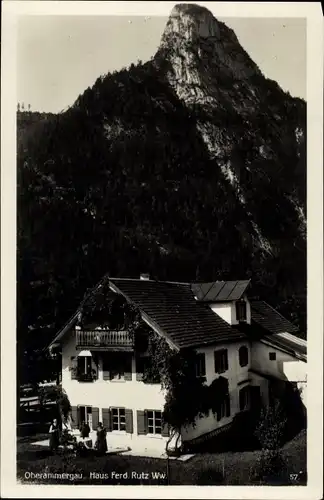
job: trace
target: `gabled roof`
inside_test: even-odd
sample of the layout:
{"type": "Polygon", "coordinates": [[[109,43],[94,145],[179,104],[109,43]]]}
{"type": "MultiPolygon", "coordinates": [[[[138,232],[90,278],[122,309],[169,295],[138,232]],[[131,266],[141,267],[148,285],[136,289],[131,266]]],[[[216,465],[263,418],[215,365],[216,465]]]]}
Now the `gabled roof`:
{"type": "Polygon", "coordinates": [[[251,315],[252,321],[259,325],[262,328],[273,334],[282,333],[287,332],[292,334],[298,332],[298,328],[285,318],[277,311],[264,301],[254,300],[250,300],[251,310],[251,315]]]}
{"type": "MultiPolygon", "coordinates": [[[[64,325],[59,331],[51,342],[48,347],[49,348],[53,346],[58,343],[71,328],[75,324],[84,305],[88,298],[89,294],[87,294],[83,299],[75,312],[67,321],[64,325]]],[[[104,283],[108,281],[108,275],[104,275],[103,277],[96,285],[92,290],[92,293],[96,293],[104,283]]]]}
{"type": "MultiPolygon", "coordinates": [[[[106,275],[93,289],[94,294],[106,281],[113,292],[120,294],[140,309],[143,318],[153,329],[165,336],[172,345],[178,349],[208,345],[225,342],[234,342],[241,339],[260,340],[297,355],[306,358],[306,342],[297,338],[292,334],[298,331],[296,327],[264,301],[251,300],[251,324],[242,324],[235,326],[231,326],[210,308],[210,302],[230,300],[237,300],[242,296],[250,282],[246,281],[218,282],[199,284],[164,282],[143,279],[136,279],[110,278],[106,275]],[[202,293],[198,300],[195,292],[202,293]]],[[[50,345],[57,343],[74,324],[77,320],[83,305],[87,298],[85,298],[75,313],[58,333],[50,345]]]]}
{"type": "Polygon", "coordinates": [[[306,341],[288,333],[276,333],[278,334],[267,335],[263,337],[260,341],[274,346],[287,352],[294,356],[306,361],[307,351],[307,343],[306,341]]]}
{"type": "Polygon", "coordinates": [[[245,334],[229,324],[219,316],[213,312],[207,304],[199,303],[195,298],[189,284],[183,284],[142,280],[111,278],[110,282],[125,298],[133,303],[157,325],[178,348],[183,348],[209,344],[223,341],[228,342],[246,338],[245,334]]]}
{"type": "Polygon", "coordinates": [[[207,283],[195,283],[191,285],[191,288],[198,301],[207,302],[221,302],[239,300],[245,292],[250,283],[250,280],[237,280],[235,281],[218,281],[207,283]]]}

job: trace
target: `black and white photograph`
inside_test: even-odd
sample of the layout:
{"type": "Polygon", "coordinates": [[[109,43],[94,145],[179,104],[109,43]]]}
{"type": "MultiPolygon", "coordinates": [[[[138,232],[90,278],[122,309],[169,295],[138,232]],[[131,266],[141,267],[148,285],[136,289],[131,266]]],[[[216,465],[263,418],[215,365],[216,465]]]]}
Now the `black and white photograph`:
{"type": "MultiPolygon", "coordinates": [[[[270,498],[286,498],[284,491],[293,498],[322,498],[320,489],[310,496],[311,463],[322,464],[322,451],[312,446],[315,458],[311,461],[309,439],[321,440],[322,430],[314,428],[311,412],[322,415],[322,261],[313,271],[323,240],[310,248],[309,237],[321,234],[322,207],[321,186],[313,192],[318,214],[310,201],[310,160],[321,184],[322,157],[308,151],[317,128],[308,121],[322,116],[322,100],[318,117],[309,83],[311,24],[303,10],[275,11],[274,1],[265,15],[249,14],[252,5],[210,2],[99,2],[92,12],[88,2],[67,2],[73,9],[67,13],[62,2],[16,2],[24,5],[15,19],[14,165],[14,207],[13,281],[15,317],[10,335],[13,346],[11,400],[15,399],[10,418],[14,436],[15,482],[27,491],[30,486],[47,496],[44,486],[84,487],[92,487],[129,486],[161,487],[165,495],[173,487],[214,487],[211,498],[218,498],[218,487],[252,487],[259,499],[265,486],[270,498]],[[317,404],[310,403],[317,392],[317,404]]],[[[1,355],[9,362],[5,348],[1,355]]],[[[2,420],[6,402],[2,399],[2,420]]],[[[2,281],[2,297],[7,291],[2,281]]],[[[2,446],[2,462],[7,455],[2,446]]]]}

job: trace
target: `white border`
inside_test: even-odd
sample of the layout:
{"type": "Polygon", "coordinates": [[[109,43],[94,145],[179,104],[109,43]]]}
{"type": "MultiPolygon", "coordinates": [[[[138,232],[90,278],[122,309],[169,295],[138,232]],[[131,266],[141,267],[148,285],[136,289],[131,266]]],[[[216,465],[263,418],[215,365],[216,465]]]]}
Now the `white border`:
{"type": "Polygon", "coordinates": [[[16,127],[16,31],[17,15],[87,15],[168,16],[175,2],[101,2],[3,1],[2,7],[1,130],[1,343],[1,496],[11,498],[74,497],[117,498],[221,498],[305,499],[316,500],[322,498],[323,440],[322,428],[323,360],[323,93],[323,23],[320,3],[277,3],[273,2],[255,3],[195,2],[210,9],[220,17],[307,17],[307,89],[308,149],[307,153],[308,177],[307,193],[308,197],[308,350],[308,480],[308,487],[259,487],[239,486],[235,487],[173,486],[118,486],[73,486],[38,486],[20,485],[16,483],[15,379],[16,273],[16,127]]]}

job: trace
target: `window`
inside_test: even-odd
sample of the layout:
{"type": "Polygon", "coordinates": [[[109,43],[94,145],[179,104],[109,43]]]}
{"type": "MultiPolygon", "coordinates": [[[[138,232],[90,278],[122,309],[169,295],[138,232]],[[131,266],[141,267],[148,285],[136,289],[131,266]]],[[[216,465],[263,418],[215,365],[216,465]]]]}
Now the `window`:
{"type": "Polygon", "coordinates": [[[276,360],[276,352],[269,352],[269,360],[273,361],[276,360]]]}
{"type": "Polygon", "coordinates": [[[125,408],[113,408],[111,409],[112,421],[112,430],[121,431],[125,431],[126,429],[126,419],[125,408]]]}
{"type": "Polygon", "coordinates": [[[225,417],[229,417],[230,415],[230,399],[228,395],[221,404],[218,411],[217,412],[217,419],[218,421],[225,417]]]}
{"type": "Polygon", "coordinates": [[[247,317],[247,309],[245,300],[242,299],[242,300],[236,302],[236,317],[237,321],[246,321],[247,317]]]}
{"type": "Polygon", "coordinates": [[[241,346],[239,350],[239,362],[241,367],[248,365],[248,348],[245,346],[241,346]]]}
{"type": "Polygon", "coordinates": [[[205,358],[205,354],[203,353],[198,353],[196,356],[195,369],[197,378],[198,377],[205,377],[206,375],[205,358]]]}
{"type": "Polygon", "coordinates": [[[249,386],[246,386],[239,391],[239,403],[240,411],[246,410],[249,406],[249,386]]]}
{"type": "Polygon", "coordinates": [[[147,412],[148,432],[148,433],[153,434],[161,434],[162,432],[162,411],[150,410],[148,411],[147,412]]]}
{"type": "Polygon", "coordinates": [[[216,373],[222,373],[228,370],[228,353],[227,349],[223,349],[214,352],[215,372],[216,373]]]}
{"type": "Polygon", "coordinates": [[[92,357],[90,356],[79,356],[77,359],[77,370],[78,378],[86,380],[87,379],[91,379],[93,378],[92,367],[92,357]]]}
{"type": "MultiPolygon", "coordinates": [[[[111,380],[126,380],[126,372],[131,378],[132,368],[132,361],[131,356],[127,353],[115,352],[108,355],[103,356],[103,366],[104,378],[106,378],[105,375],[106,373],[108,378],[111,380]]],[[[127,376],[127,381],[129,378],[127,376]]]]}

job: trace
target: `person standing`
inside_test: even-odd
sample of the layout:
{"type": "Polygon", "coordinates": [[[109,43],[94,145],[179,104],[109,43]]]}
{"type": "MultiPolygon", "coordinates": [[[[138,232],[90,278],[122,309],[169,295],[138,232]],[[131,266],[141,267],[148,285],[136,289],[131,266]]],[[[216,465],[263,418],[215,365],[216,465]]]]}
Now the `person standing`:
{"type": "Polygon", "coordinates": [[[53,419],[52,423],[50,427],[49,432],[50,436],[49,441],[50,450],[52,453],[56,453],[58,449],[59,445],[59,428],[58,424],[57,419],[53,419]]]}
{"type": "Polygon", "coordinates": [[[100,421],[97,428],[97,432],[96,449],[98,454],[100,455],[104,455],[108,450],[106,436],[106,430],[101,422],[100,421]]]}
{"type": "Polygon", "coordinates": [[[82,439],[85,439],[89,437],[90,432],[90,428],[88,424],[84,420],[80,428],[80,434],[82,439]]]}

